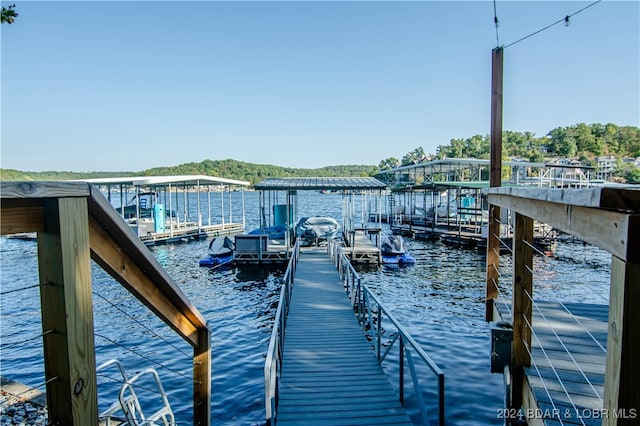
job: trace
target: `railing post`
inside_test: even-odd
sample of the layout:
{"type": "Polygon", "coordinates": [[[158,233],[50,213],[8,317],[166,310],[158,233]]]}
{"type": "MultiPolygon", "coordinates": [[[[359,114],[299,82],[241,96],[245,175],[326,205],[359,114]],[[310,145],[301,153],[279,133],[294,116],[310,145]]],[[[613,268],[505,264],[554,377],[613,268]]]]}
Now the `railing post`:
{"type": "Polygon", "coordinates": [[[382,324],[381,326],[382,318],[382,311],[380,306],[378,304],[377,317],[377,335],[376,352],[379,363],[381,360],[381,342],[382,324]]]}
{"type": "Polygon", "coordinates": [[[615,256],[611,256],[610,300],[605,378],[604,401],[604,409],[611,413],[625,413],[627,417],[618,419],[611,415],[603,421],[602,425],[625,425],[636,424],[635,414],[632,418],[630,413],[636,413],[640,405],[640,397],[637,388],[640,375],[640,368],[637,360],[640,344],[640,327],[640,311],[637,306],[640,294],[640,264],[622,260],[615,256]]]}
{"type": "Polygon", "coordinates": [[[399,344],[399,399],[402,404],[404,404],[404,352],[405,348],[404,347],[404,342],[401,334],[399,344]]]}
{"type": "Polygon", "coordinates": [[[439,374],[438,377],[438,426],[445,426],[445,401],[444,397],[445,389],[445,378],[444,374],[439,374]]]}
{"type": "Polygon", "coordinates": [[[512,311],[513,331],[511,368],[512,380],[512,393],[511,400],[513,407],[518,408],[522,405],[522,388],[524,381],[524,368],[529,366],[531,361],[529,352],[531,347],[531,330],[529,326],[532,320],[532,309],[533,299],[532,282],[533,252],[532,248],[533,240],[533,219],[520,214],[516,212],[516,224],[513,239],[513,290],[512,311]]]}
{"type": "Polygon", "coordinates": [[[44,284],[40,288],[42,318],[46,390],[49,422],[53,424],[72,425],[97,425],[98,412],[92,296],[88,210],[87,198],[73,198],[49,199],[43,200],[44,214],[44,231],[38,233],[38,258],[40,282],[44,284]]]}
{"type": "Polygon", "coordinates": [[[193,359],[194,365],[193,369],[194,379],[193,389],[194,401],[194,425],[210,425],[211,408],[210,404],[211,398],[211,342],[210,331],[208,328],[198,329],[198,346],[194,348],[194,355],[193,359]]]}

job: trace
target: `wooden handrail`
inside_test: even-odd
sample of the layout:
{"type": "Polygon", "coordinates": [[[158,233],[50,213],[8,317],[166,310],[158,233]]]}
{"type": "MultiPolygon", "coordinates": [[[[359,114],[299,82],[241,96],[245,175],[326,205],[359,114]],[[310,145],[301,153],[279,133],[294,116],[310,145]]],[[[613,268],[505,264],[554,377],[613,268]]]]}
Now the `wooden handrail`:
{"type": "Polygon", "coordinates": [[[93,345],[93,327],[91,303],[91,287],[87,248],[91,258],[194,348],[194,424],[210,424],[211,367],[210,344],[210,332],[204,318],[96,187],[83,182],[2,182],[0,188],[0,235],[37,231],[39,243],[40,280],[47,280],[53,290],[42,290],[43,324],[48,320],[54,329],[73,342],[50,342],[57,339],[42,339],[45,350],[45,376],[60,379],[46,386],[50,418],[62,419],[64,424],[97,424],[97,407],[95,383],[95,355],[93,345]],[[60,404],[60,394],[73,401],[60,404]],[[54,295],[60,306],[50,308],[54,295]],[[79,331],[74,327],[80,322],[84,322],[79,331]],[[64,383],[64,391],[60,391],[60,383],[64,383]],[[60,377],[60,371],[68,377],[60,377]],[[87,394],[85,398],[76,397],[87,394]]]}
{"type": "MultiPolygon", "coordinates": [[[[611,267],[609,309],[604,390],[603,413],[628,413],[640,406],[640,395],[637,391],[637,384],[640,379],[640,365],[635,361],[640,353],[640,311],[636,308],[640,295],[640,187],[628,187],[575,189],[511,188],[492,188],[485,191],[490,204],[509,210],[516,215],[513,268],[511,317],[513,330],[512,355],[509,371],[512,391],[509,408],[519,408],[531,403],[524,387],[524,369],[530,362],[526,347],[531,347],[531,305],[533,297],[532,279],[533,265],[532,237],[534,220],[547,224],[611,253],[611,267]]],[[[604,415],[602,425],[631,424],[636,420],[617,419],[616,415],[604,415]]]]}

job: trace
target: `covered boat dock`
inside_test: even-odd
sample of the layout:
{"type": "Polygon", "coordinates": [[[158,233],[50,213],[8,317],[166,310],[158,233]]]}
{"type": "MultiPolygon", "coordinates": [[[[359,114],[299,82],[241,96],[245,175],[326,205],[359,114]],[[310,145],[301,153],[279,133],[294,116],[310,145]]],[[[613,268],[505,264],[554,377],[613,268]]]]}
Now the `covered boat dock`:
{"type": "Polygon", "coordinates": [[[245,224],[244,201],[244,189],[250,182],[202,175],[177,175],[173,176],[146,176],[88,179],[83,181],[97,186],[144,244],[148,245],[205,238],[209,236],[230,235],[244,232],[245,224]],[[240,192],[240,218],[233,204],[232,192],[240,192]]]}
{"type": "Polygon", "coordinates": [[[255,185],[255,189],[260,191],[259,210],[262,235],[236,237],[236,262],[243,263],[283,262],[288,259],[293,238],[294,227],[298,219],[297,191],[324,191],[339,192],[343,194],[342,216],[339,221],[343,238],[352,262],[356,263],[381,264],[380,244],[382,197],[387,185],[372,177],[307,177],[305,178],[269,178],[255,185]],[[281,225],[285,230],[285,239],[282,245],[272,245],[268,236],[268,229],[281,225]],[[370,215],[373,215],[372,225],[369,221],[370,215]],[[255,244],[250,239],[257,240],[255,244]]]}

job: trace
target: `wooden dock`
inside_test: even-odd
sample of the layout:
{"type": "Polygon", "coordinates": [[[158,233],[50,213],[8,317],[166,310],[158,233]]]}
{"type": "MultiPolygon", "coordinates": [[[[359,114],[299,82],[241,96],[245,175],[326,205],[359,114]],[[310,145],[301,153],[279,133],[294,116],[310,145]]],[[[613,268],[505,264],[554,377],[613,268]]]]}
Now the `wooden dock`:
{"type": "MultiPolygon", "coordinates": [[[[555,301],[536,301],[533,306],[533,329],[531,366],[525,369],[528,396],[524,398],[523,411],[533,413],[528,420],[532,424],[542,421],[547,425],[600,425],[602,421],[607,341],[608,313],[608,305],[576,303],[563,303],[555,301]]],[[[494,305],[503,321],[512,322],[510,311],[511,302],[499,298],[494,305]]]]}
{"type": "Polygon", "coordinates": [[[201,226],[196,223],[187,223],[183,225],[171,227],[165,232],[148,232],[147,234],[138,236],[145,245],[152,245],[165,243],[184,242],[195,240],[205,239],[209,237],[215,237],[227,235],[234,235],[244,231],[244,225],[240,223],[235,223],[208,225],[201,226]]]}
{"type": "Polygon", "coordinates": [[[286,329],[277,417],[277,424],[315,425],[412,424],[384,372],[378,363],[371,347],[360,327],[338,274],[325,249],[313,248],[302,251],[296,271],[295,284],[286,329]]]}
{"type": "MultiPolygon", "coordinates": [[[[350,233],[345,240],[347,244],[345,248],[345,253],[353,265],[354,264],[367,264],[380,265],[382,262],[381,252],[379,248],[368,235],[369,231],[365,229],[357,229],[350,233]]],[[[375,238],[379,237],[380,232],[377,228],[376,231],[375,238]]]]}

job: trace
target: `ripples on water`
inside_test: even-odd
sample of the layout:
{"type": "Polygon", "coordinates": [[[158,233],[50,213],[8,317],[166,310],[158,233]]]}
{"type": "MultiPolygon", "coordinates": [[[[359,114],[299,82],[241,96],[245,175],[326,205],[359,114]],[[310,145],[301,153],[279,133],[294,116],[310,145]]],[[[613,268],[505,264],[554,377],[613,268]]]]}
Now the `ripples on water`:
{"type": "MultiPolygon", "coordinates": [[[[443,370],[446,376],[446,411],[447,425],[501,425],[495,414],[503,403],[502,377],[489,372],[489,327],[484,321],[484,257],[476,252],[454,249],[438,243],[407,240],[408,246],[418,263],[412,267],[394,269],[385,267],[361,271],[363,281],[375,291],[400,322],[443,370]]],[[[207,249],[207,241],[158,246],[150,250],[207,320],[212,332],[212,424],[247,425],[264,424],[264,391],[263,366],[280,287],[281,272],[274,270],[243,269],[213,270],[198,267],[197,262],[207,249]]],[[[151,366],[159,371],[179,424],[191,424],[191,348],[104,272],[94,265],[93,276],[97,363],[118,357],[130,373],[151,366]]],[[[537,297],[607,304],[610,263],[608,254],[590,246],[569,242],[559,245],[557,260],[533,259],[536,272],[535,290],[537,297]]],[[[5,295],[1,298],[2,375],[32,385],[44,384],[43,372],[39,296],[37,287],[5,295]]],[[[36,243],[2,238],[0,242],[0,268],[2,292],[37,284],[36,243]]],[[[312,206],[323,206],[322,214],[340,218],[340,195],[312,195],[300,197],[300,216],[315,214],[312,206]]],[[[435,382],[427,368],[419,367],[419,375],[426,380],[429,411],[435,413],[433,394],[435,382]]],[[[116,391],[117,384],[102,375],[99,379],[101,408],[106,408],[106,395],[116,391]]],[[[509,279],[509,257],[503,255],[501,271],[504,283],[509,279]]],[[[384,362],[393,384],[397,379],[397,366],[384,362]]],[[[408,395],[408,405],[414,420],[418,419],[414,396],[408,395]]],[[[247,213],[252,214],[253,194],[247,194],[247,213]]]]}

